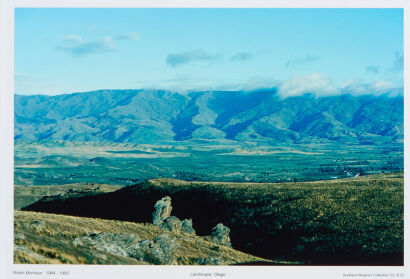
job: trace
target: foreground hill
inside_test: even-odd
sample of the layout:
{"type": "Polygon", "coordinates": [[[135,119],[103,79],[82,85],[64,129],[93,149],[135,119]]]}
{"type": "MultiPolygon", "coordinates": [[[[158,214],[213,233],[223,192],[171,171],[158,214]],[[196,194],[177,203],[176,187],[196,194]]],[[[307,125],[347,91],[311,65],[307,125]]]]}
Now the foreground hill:
{"type": "Polygon", "coordinates": [[[35,95],[31,96],[15,96],[15,140],[67,140],[154,143],[170,141],[201,140],[207,139],[220,140],[232,140],[240,142],[261,142],[272,145],[298,143],[320,143],[339,142],[363,144],[401,143],[403,138],[403,96],[393,97],[367,95],[359,96],[345,95],[315,98],[312,94],[281,99],[274,88],[270,90],[247,92],[197,92],[183,94],[154,90],[108,90],[52,96],[35,95]]]}
{"type": "Polygon", "coordinates": [[[85,193],[90,194],[98,194],[107,192],[111,192],[117,190],[122,187],[117,185],[95,184],[67,184],[65,185],[58,185],[36,186],[30,186],[30,187],[18,185],[14,185],[14,209],[20,209],[25,206],[29,205],[39,200],[45,196],[54,196],[58,195],[63,196],[67,196],[80,195],[85,193]]]}
{"type": "Polygon", "coordinates": [[[255,257],[209,241],[201,237],[181,232],[165,232],[151,224],[140,224],[128,222],[75,217],[60,215],[30,212],[15,211],[14,228],[15,237],[14,256],[14,263],[31,264],[125,264],[221,264],[225,265],[238,264],[283,264],[283,262],[274,262],[255,257]],[[143,248],[143,241],[150,243],[150,247],[143,248]],[[157,241],[152,244],[153,239],[157,241]]]}
{"type": "Polygon", "coordinates": [[[369,265],[403,265],[403,173],[393,173],[338,180],[296,183],[245,183],[189,182],[167,179],[152,180],[112,192],[90,196],[86,194],[70,198],[58,196],[46,197],[35,203],[24,208],[24,210],[58,213],[62,214],[139,222],[151,222],[153,205],[159,199],[168,195],[173,199],[173,214],[181,219],[192,218],[194,228],[199,235],[209,235],[210,229],[220,221],[231,229],[230,235],[233,248],[255,255],[276,260],[302,261],[306,264],[369,265]]]}

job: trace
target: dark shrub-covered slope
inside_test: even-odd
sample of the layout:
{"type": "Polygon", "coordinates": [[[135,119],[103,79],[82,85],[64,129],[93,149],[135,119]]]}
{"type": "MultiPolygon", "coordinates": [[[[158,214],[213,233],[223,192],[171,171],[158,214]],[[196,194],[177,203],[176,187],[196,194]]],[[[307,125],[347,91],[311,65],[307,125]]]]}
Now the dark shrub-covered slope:
{"type": "Polygon", "coordinates": [[[168,179],[154,180],[121,189],[115,192],[90,196],[67,198],[55,196],[43,199],[23,209],[25,210],[58,213],[62,214],[142,222],[152,222],[153,204],[165,195],[171,196],[173,209],[172,214],[181,219],[192,218],[195,230],[201,235],[209,235],[211,228],[221,221],[231,229],[231,241],[234,248],[255,255],[267,258],[300,261],[306,264],[323,265],[403,265],[403,178],[402,174],[378,175],[344,180],[312,182],[271,184],[186,182],[168,179]]]}

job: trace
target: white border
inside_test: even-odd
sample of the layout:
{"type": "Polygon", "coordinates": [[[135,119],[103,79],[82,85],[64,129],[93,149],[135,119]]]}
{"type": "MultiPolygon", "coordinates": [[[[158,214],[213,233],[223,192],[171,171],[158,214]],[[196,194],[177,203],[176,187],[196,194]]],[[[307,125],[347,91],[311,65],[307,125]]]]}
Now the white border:
{"type": "Polygon", "coordinates": [[[127,7],[146,8],[151,7],[158,8],[223,8],[227,7],[232,8],[318,8],[400,8],[408,5],[407,0],[332,0],[330,1],[322,0],[252,0],[191,0],[116,0],[55,0],[15,0],[13,2],[15,7],[127,7]]]}
{"type": "Polygon", "coordinates": [[[0,262],[0,278],[4,279],[15,278],[65,278],[69,279],[86,278],[179,278],[211,278],[209,277],[190,277],[191,272],[215,273],[214,272],[226,273],[225,278],[319,278],[327,279],[336,278],[388,278],[386,277],[342,277],[343,273],[364,274],[404,274],[406,278],[410,278],[409,262],[409,229],[407,225],[409,208],[409,192],[405,190],[405,267],[357,267],[335,266],[331,267],[285,266],[232,267],[182,266],[113,266],[31,265],[13,265],[13,158],[14,154],[13,143],[13,131],[14,115],[13,111],[14,71],[13,67],[14,47],[14,7],[121,7],[206,8],[302,8],[404,8],[404,48],[405,56],[404,82],[405,100],[404,104],[405,146],[404,154],[405,180],[405,188],[409,183],[410,152],[408,148],[408,138],[410,111],[410,103],[409,90],[410,82],[407,78],[409,71],[410,60],[409,56],[410,0],[335,0],[331,1],[319,0],[281,0],[263,1],[201,0],[197,1],[179,0],[141,1],[121,0],[0,0],[0,86],[0,180],[1,184],[0,205],[0,262]],[[48,270],[61,271],[70,271],[70,276],[27,276],[13,275],[13,271],[28,271],[44,271],[48,270]]]}

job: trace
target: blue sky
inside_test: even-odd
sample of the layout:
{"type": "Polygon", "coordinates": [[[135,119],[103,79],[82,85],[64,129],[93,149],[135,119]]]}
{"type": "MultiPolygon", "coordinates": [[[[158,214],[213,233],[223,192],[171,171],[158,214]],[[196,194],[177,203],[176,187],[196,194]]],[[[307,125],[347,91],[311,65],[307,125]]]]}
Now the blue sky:
{"type": "Polygon", "coordinates": [[[247,90],[277,86],[280,94],[287,96],[313,92],[318,95],[329,95],[347,92],[359,94],[366,93],[382,93],[403,86],[403,9],[141,9],[120,9],[16,8],[15,13],[15,94],[60,94],[100,89],[157,88],[179,91],[196,90],[228,90],[243,89],[247,90]]]}

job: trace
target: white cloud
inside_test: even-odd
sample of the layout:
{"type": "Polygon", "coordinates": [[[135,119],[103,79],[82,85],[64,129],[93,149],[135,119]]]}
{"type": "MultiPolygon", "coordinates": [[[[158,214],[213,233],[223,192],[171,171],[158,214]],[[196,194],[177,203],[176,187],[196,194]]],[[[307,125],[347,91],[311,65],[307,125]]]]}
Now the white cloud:
{"type": "Polygon", "coordinates": [[[253,54],[250,52],[239,52],[231,56],[230,61],[238,62],[242,62],[250,60],[253,58],[253,54]]]}
{"type": "Polygon", "coordinates": [[[83,42],[83,40],[81,36],[69,34],[70,35],[62,35],[61,38],[66,41],[77,42],[83,42]]]}
{"type": "Polygon", "coordinates": [[[368,94],[368,90],[367,86],[358,79],[348,79],[342,84],[341,89],[343,93],[355,95],[359,95],[368,94]]]}
{"type": "Polygon", "coordinates": [[[276,87],[279,85],[279,81],[275,80],[276,79],[269,77],[255,76],[246,80],[240,87],[241,90],[249,91],[261,89],[268,89],[276,87]]]}
{"type": "Polygon", "coordinates": [[[317,61],[321,58],[319,56],[310,54],[307,54],[303,57],[301,57],[293,59],[288,60],[286,64],[286,67],[293,67],[304,64],[312,63],[317,61]]]}
{"type": "Polygon", "coordinates": [[[116,48],[114,41],[139,40],[139,35],[135,33],[126,33],[112,37],[108,36],[104,38],[95,40],[85,40],[80,36],[71,34],[59,36],[62,40],[60,44],[55,47],[56,50],[64,52],[78,58],[98,53],[105,53],[114,51],[116,48]]]}
{"type": "Polygon", "coordinates": [[[404,55],[398,52],[396,52],[395,55],[392,67],[391,66],[391,71],[403,71],[404,67],[404,55]]]}
{"type": "Polygon", "coordinates": [[[361,82],[359,79],[348,79],[341,87],[341,91],[343,94],[362,95],[379,95],[386,94],[390,96],[395,96],[403,93],[403,89],[393,83],[389,81],[383,80],[379,80],[368,83],[361,82]]]}
{"type": "Polygon", "coordinates": [[[295,96],[299,96],[307,93],[311,93],[318,97],[323,96],[336,95],[340,93],[340,89],[336,88],[331,79],[327,76],[323,74],[319,73],[311,73],[313,74],[296,76],[284,82],[279,86],[278,91],[278,95],[283,98],[295,96]]]}
{"type": "Polygon", "coordinates": [[[56,50],[62,51],[71,55],[75,57],[81,57],[97,53],[104,53],[113,51],[115,47],[113,39],[110,37],[106,37],[100,40],[86,41],[80,36],[72,35],[64,35],[66,36],[61,36],[63,40],[60,45],[56,46],[56,50]]]}
{"type": "Polygon", "coordinates": [[[133,40],[135,41],[140,39],[140,36],[136,33],[131,32],[129,33],[121,34],[116,36],[115,39],[116,40],[133,40]]]}
{"type": "Polygon", "coordinates": [[[369,89],[370,89],[377,93],[382,93],[382,92],[390,90],[394,88],[394,86],[391,82],[383,80],[379,80],[374,82],[370,84],[369,85],[369,89]]]}
{"type": "Polygon", "coordinates": [[[182,65],[188,63],[200,61],[210,61],[219,59],[219,55],[217,54],[212,54],[205,51],[201,49],[197,49],[197,50],[188,51],[176,53],[169,53],[166,58],[166,62],[169,66],[174,67],[182,65]]]}
{"type": "Polygon", "coordinates": [[[372,65],[370,65],[366,67],[366,72],[374,74],[378,74],[380,71],[380,67],[378,66],[372,65]]]}
{"type": "Polygon", "coordinates": [[[212,80],[191,74],[175,76],[166,80],[141,80],[137,82],[138,88],[142,88],[170,90],[174,92],[187,93],[194,91],[251,91],[269,89],[277,89],[278,96],[282,98],[301,96],[305,94],[311,94],[316,97],[333,96],[345,94],[358,95],[382,95],[395,96],[403,94],[403,88],[392,82],[382,80],[366,83],[358,79],[350,79],[345,81],[341,86],[335,85],[329,77],[321,73],[312,73],[312,74],[296,76],[284,81],[280,81],[272,77],[262,76],[255,76],[245,80],[241,79],[230,79],[221,77],[220,79],[212,80]]]}

